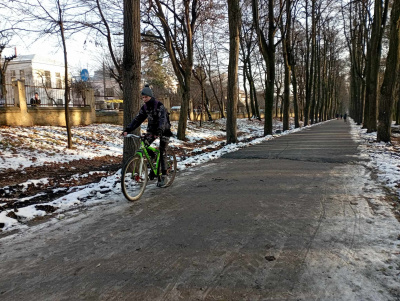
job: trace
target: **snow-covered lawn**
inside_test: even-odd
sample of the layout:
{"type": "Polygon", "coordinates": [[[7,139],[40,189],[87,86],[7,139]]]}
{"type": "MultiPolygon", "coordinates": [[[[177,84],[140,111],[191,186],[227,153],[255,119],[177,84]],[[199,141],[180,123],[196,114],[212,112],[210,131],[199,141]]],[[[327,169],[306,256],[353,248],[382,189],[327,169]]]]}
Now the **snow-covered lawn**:
{"type": "MultiPolygon", "coordinates": [[[[374,168],[378,171],[378,178],[390,189],[397,191],[397,196],[400,197],[400,145],[389,143],[377,142],[377,132],[369,133],[368,134],[366,129],[362,129],[361,126],[357,126],[354,122],[351,122],[353,138],[361,143],[360,148],[361,155],[370,159],[368,163],[369,167],[374,168]]],[[[393,128],[397,128],[393,124],[393,128]]],[[[400,134],[396,135],[400,137],[400,134]]]]}

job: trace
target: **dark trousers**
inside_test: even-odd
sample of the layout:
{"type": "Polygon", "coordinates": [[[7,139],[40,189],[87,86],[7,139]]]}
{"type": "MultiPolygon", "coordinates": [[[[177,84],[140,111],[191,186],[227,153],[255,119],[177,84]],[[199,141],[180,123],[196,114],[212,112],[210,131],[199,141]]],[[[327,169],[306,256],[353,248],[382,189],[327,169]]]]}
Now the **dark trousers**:
{"type": "MultiPolygon", "coordinates": [[[[164,136],[160,137],[160,144],[159,149],[161,154],[160,159],[160,164],[162,176],[167,174],[167,164],[166,150],[167,150],[170,138],[170,137],[169,137],[164,136]]],[[[148,132],[146,135],[146,139],[150,145],[156,138],[153,134],[148,132]]]]}

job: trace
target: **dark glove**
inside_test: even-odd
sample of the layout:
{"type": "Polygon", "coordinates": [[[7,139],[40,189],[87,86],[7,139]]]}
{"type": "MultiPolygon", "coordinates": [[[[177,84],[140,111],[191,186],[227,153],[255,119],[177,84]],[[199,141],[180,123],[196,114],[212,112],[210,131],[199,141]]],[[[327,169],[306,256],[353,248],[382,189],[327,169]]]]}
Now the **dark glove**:
{"type": "Polygon", "coordinates": [[[157,136],[160,136],[160,138],[163,134],[163,130],[161,129],[157,129],[157,136]]]}

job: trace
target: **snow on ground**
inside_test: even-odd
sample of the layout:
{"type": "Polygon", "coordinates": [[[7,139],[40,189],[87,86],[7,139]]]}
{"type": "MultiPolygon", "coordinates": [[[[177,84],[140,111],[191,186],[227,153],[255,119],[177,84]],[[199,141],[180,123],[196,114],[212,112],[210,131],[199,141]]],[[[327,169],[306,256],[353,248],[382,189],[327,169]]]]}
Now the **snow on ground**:
{"type": "MultiPolygon", "coordinates": [[[[74,127],[72,131],[74,148],[70,150],[66,148],[66,136],[64,128],[47,126],[26,128],[22,127],[5,127],[0,129],[0,170],[9,168],[16,169],[31,166],[40,166],[46,163],[57,162],[66,162],[78,159],[88,159],[106,155],[121,156],[123,143],[120,126],[107,124],[98,124],[94,125],[74,127]]],[[[172,137],[170,145],[176,149],[186,150],[185,155],[178,158],[178,170],[182,170],[220,157],[224,154],[280,136],[289,134],[306,128],[294,129],[271,136],[263,137],[263,123],[258,121],[249,121],[245,119],[238,119],[238,130],[241,134],[238,143],[225,145],[225,120],[219,120],[212,123],[203,123],[202,127],[195,123],[188,123],[187,135],[188,141],[184,142],[172,137]],[[214,151],[204,152],[207,148],[220,148],[214,151]]],[[[400,177],[399,152],[391,145],[375,143],[376,133],[368,134],[351,121],[353,137],[361,143],[361,154],[370,158],[370,165],[379,169],[379,178],[386,183],[388,187],[399,190],[400,177]]],[[[121,194],[120,184],[118,183],[120,171],[113,175],[102,178],[101,182],[77,187],[70,187],[67,195],[48,203],[42,204],[42,206],[49,205],[58,208],[55,213],[56,218],[62,218],[65,211],[81,206],[89,206],[99,203],[109,202],[108,198],[103,197],[108,193],[121,194]]],[[[18,220],[6,216],[10,210],[0,211],[0,223],[4,223],[3,231],[26,228],[25,222],[39,216],[46,215],[45,211],[36,209],[35,204],[19,209],[16,213],[18,220]]],[[[35,181],[45,183],[47,179],[38,179],[21,184],[26,186],[35,181]]],[[[281,123],[276,121],[273,127],[277,130],[281,128],[281,123]]],[[[177,123],[173,121],[173,130],[177,128],[177,123]]],[[[32,197],[28,197],[19,201],[23,202],[32,197]]]]}
{"type": "Polygon", "coordinates": [[[370,159],[367,164],[370,168],[374,168],[378,171],[377,175],[380,181],[393,191],[395,191],[398,197],[400,198],[400,146],[389,143],[377,142],[377,132],[367,133],[367,130],[356,124],[350,118],[351,126],[351,132],[355,140],[361,143],[360,148],[360,152],[363,157],[370,159]]]}
{"type": "Polygon", "coordinates": [[[89,159],[101,156],[110,155],[122,154],[121,148],[122,144],[121,130],[121,126],[106,124],[95,124],[87,126],[73,127],[72,132],[73,149],[67,149],[66,132],[64,127],[46,126],[24,127],[4,127],[0,129],[0,171],[7,168],[16,169],[22,169],[26,167],[39,166],[53,162],[62,163],[80,159],[89,159]]]}

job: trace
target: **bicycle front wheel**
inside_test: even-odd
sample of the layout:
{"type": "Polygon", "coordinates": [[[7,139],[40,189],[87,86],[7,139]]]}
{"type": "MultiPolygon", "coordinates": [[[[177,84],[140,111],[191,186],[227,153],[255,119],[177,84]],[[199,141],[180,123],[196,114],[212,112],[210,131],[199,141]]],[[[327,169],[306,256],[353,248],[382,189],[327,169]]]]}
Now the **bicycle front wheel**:
{"type": "Polygon", "coordinates": [[[167,187],[170,186],[173,182],[175,178],[177,169],[177,162],[176,157],[172,149],[168,148],[166,151],[166,162],[167,172],[165,186],[163,187],[167,187]]]}
{"type": "Polygon", "coordinates": [[[130,201],[135,201],[139,199],[143,194],[147,184],[148,178],[147,171],[147,160],[138,154],[129,159],[123,167],[121,173],[121,185],[122,191],[125,197],[130,201]]]}

